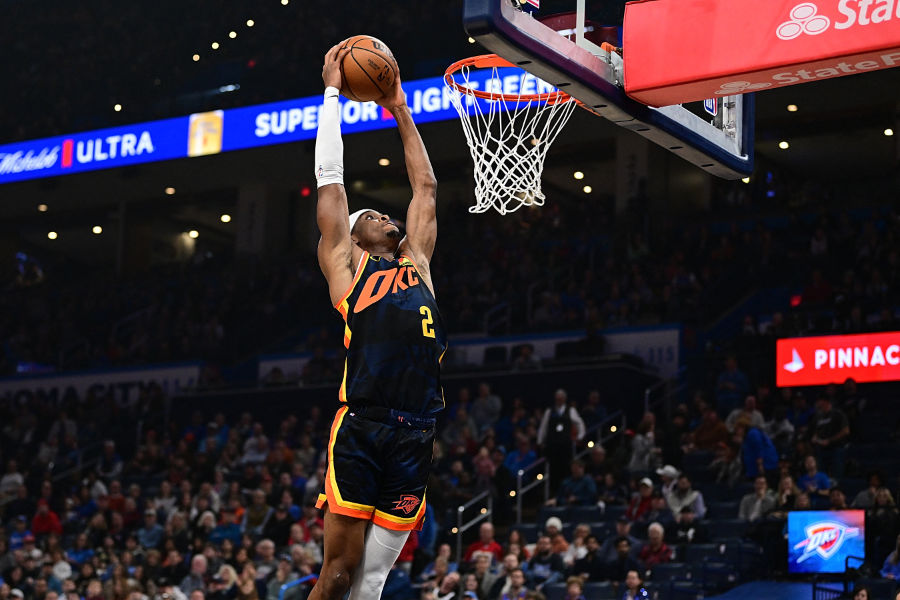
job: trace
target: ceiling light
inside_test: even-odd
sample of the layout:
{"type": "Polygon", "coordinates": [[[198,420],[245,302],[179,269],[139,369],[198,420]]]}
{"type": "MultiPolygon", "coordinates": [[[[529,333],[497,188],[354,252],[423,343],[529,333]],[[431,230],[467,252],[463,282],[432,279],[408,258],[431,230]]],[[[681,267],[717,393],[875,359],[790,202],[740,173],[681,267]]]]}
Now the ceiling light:
{"type": "Polygon", "coordinates": [[[214,42],[211,44],[211,48],[214,50],[218,49],[219,48],[219,44],[218,42],[214,42]]]}
{"type": "Polygon", "coordinates": [[[252,19],[248,19],[246,22],[247,27],[252,27],[256,24],[255,23],[252,19]]]}
{"type": "Polygon", "coordinates": [[[287,6],[289,4],[289,0],[281,0],[281,4],[284,6],[287,6]]]}
{"type": "Polygon", "coordinates": [[[228,35],[230,37],[228,38],[234,39],[237,37],[237,33],[234,31],[230,31],[228,35]]]}
{"type": "Polygon", "coordinates": [[[472,37],[468,37],[468,43],[473,44],[477,41],[472,37]]]}
{"type": "Polygon", "coordinates": [[[797,112],[798,110],[798,106],[795,104],[789,104],[787,107],[788,112],[797,112]]]}
{"type": "Polygon", "coordinates": [[[232,219],[231,215],[227,214],[222,214],[220,217],[220,221],[224,223],[229,223],[232,219]]]}
{"type": "Polygon", "coordinates": [[[748,184],[750,183],[750,177],[746,177],[742,179],[742,181],[743,183],[748,184]]]}
{"type": "Polygon", "coordinates": [[[387,158],[379,158],[378,163],[379,165],[384,167],[390,165],[390,160],[387,158]]]}
{"type": "Polygon", "coordinates": [[[195,55],[191,57],[194,61],[195,62],[196,62],[201,59],[199,54],[195,54],[195,55]]]}
{"type": "Polygon", "coordinates": [[[592,192],[592,187],[589,185],[585,185],[583,188],[584,193],[589,194],[592,192]]]}
{"type": "Polygon", "coordinates": [[[174,195],[176,191],[174,187],[168,187],[166,188],[165,189],[165,194],[168,195],[174,195]]]}
{"type": "Polygon", "coordinates": [[[97,235],[101,234],[103,230],[101,226],[97,225],[94,225],[92,229],[92,233],[96,235],[97,235]]]}
{"type": "Polygon", "coordinates": [[[196,230],[191,230],[188,232],[188,236],[193,239],[197,239],[199,236],[199,232],[196,230]]]}
{"type": "Polygon", "coordinates": [[[890,128],[888,128],[884,130],[884,135],[890,137],[894,135],[894,130],[890,128]]]}
{"type": "Polygon", "coordinates": [[[117,103],[117,104],[114,105],[114,111],[119,112],[122,110],[122,105],[117,103]]]}
{"type": "Polygon", "coordinates": [[[49,231],[51,232],[48,232],[47,237],[51,240],[56,240],[58,236],[57,232],[53,231],[49,231]]]}
{"type": "Polygon", "coordinates": [[[785,150],[789,148],[790,146],[790,144],[786,141],[781,141],[778,145],[780,149],[785,150]]]}
{"type": "Polygon", "coordinates": [[[573,176],[576,180],[580,180],[584,178],[584,173],[580,171],[577,171],[573,173],[573,176]]]}
{"type": "Polygon", "coordinates": [[[47,212],[48,208],[48,205],[43,203],[38,205],[37,210],[40,212],[47,212]]]}

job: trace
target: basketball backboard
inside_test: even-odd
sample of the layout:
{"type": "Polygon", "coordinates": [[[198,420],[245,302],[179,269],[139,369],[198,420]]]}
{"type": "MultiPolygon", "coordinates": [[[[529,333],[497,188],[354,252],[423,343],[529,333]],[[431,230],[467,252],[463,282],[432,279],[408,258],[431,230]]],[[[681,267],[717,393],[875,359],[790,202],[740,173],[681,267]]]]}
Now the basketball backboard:
{"type": "Polygon", "coordinates": [[[581,101],[586,108],[622,127],[633,131],[714,175],[728,179],[738,179],[751,175],[753,167],[754,98],[752,94],[718,97],[702,103],[654,108],[631,99],[624,91],[624,62],[628,56],[628,48],[624,50],[624,59],[618,53],[605,51],[598,44],[600,38],[609,37],[610,29],[591,22],[585,12],[585,0],[571,0],[572,12],[564,15],[549,15],[521,10],[540,3],[536,0],[464,0],[463,22],[467,33],[484,47],[581,101]]]}

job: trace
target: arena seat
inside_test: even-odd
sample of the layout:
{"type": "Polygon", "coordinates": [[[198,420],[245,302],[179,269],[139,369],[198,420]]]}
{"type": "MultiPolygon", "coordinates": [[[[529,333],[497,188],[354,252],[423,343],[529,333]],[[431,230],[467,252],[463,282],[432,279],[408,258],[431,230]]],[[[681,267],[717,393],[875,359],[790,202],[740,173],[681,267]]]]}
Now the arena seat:
{"type": "MultiPolygon", "coordinates": [[[[567,585],[564,583],[553,583],[542,586],[542,592],[546,600],[564,600],[567,592],[567,585]]],[[[585,599],[589,596],[585,595],[585,599]]]]}
{"type": "Polygon", "coordinates": [[[729,539],[742,538],[748,527],[748,522],[740,519],[733,518],[731,519],[723,519],[711,520],[709,523],[709,530],[714,541],[720,541],[729,539]]]}
{"type": "Polygon", "coordinates": [[[538,535],[538,526],[533,523],[523,523],[512,526],[512,529],[517,530],[528,543],[536,543],[538,535]]]}
{"type": "Polygon", "coordinates": [[[568,512],[568,521],[575,523],[588,523],[602,520],[604,515],[603,511],[597,506],[579,506],[575,507],[571,507],[568,512]]]}
{"type": "Polygon", "coordinates": [[[737,517],[739,508],[739,502],[733,501],[727,502],[711,502],[707,504],[707,509],[706,518],[711,519],[733,519],[737,517]]]}
{"type": "Polygon", "coordinates": [[[584,596],[586,599],[609,600],[616,598],[616,591],[611,582],[607,581],[600,582],[586,582],[584,586],[584,596]]]}
{"type": "Polygon", "coordinates": [[[539,509],[536,522],[540,530],[542,530],[548,518],[555,517],[559,518],[564,524],[567,522],[567,515],[568,509],[564,507],[543,506],[539,509]]]}

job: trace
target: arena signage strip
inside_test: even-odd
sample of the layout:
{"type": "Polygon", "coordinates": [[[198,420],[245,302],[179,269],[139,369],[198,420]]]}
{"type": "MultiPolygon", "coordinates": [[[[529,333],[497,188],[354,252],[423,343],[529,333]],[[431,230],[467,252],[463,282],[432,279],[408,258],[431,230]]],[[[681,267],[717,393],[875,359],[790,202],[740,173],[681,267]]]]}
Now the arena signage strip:
{"type": "Polygon", "coordinates": [[[776,382],[779,387],[818,385],[841,383],[849,378],[862,382],[900,381],[900,332],[781,339],[776,342],[776,382]]]}
{"type": "Polygon", "coordinates": [[[651,106],[662,106],[802,83],[900,66],[900,0],[767,0],[763,2],[747,2],[743,0],[642,0],[627,3],[624,28],[625,68],[625,88],[629,96],[651,106]]]}
{"type": "MultiPolygon", "coordinates": [[[[274,103],[201,113],[182,117],[4,145],[0,145],[0,184],[131,165],[198,156],[315,138],[322,95],[317,95],[274,103]]],[[[442,78],[434,78],[403,82],[409,104],[418,123],[423,123],[458,118],[442,78]]],[[[341,99],[342,133],[348,134],[393,127],[392,117],[373,102],[361,103],[341,99]]],[[[517,92],[520,85],[527,94],[529,89],[547,85],[532,78],[522,79],[520,69],[500,70],[503,93],[517,92]]],[[[486,85],[488,72],[473,73],[474,87],[486,85]]]]}

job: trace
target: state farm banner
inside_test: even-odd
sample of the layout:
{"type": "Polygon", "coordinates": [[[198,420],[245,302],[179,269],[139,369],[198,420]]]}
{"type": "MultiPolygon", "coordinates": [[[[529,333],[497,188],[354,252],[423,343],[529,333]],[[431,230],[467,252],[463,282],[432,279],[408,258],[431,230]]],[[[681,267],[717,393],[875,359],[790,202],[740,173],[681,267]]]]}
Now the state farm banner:
{"type": "Polygon", "coordinates": [[[782,339],[777,341],[776,352],[776,383],[778,387],[820,385],[839,383],[851,378],[860,383],[900,380],[900,331],[886,333],[846,335],[782,339]]]}
{"type": "Polygon", "coordinates": [[[626,4],[623,39],[626,92],[638,101],[653,106],[663,106],[790,85],[900,66],[900,0],[767,0],[756,2],[741,0],[640,0],[626,4]]]}

